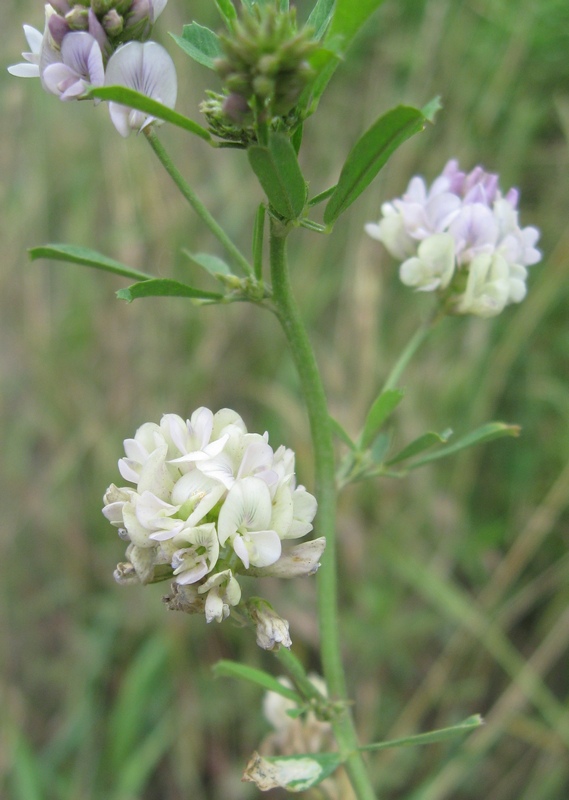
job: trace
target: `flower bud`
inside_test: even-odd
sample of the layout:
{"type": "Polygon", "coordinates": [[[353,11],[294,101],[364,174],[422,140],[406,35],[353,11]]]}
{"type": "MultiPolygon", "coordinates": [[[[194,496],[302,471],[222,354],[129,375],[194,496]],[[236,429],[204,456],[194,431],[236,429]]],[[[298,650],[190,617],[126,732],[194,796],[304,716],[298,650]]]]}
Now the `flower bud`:
{"type": "MultiPolygon", "coordinates": [[[[319,44],[313,40],[311,28],[297,32],[295,9],[283,13],[274,5],[266,3],[254,6],[252,11],[243,10],[240,20],[235,24],[233,32],[220,38],[224,56],[216,60],[215,68],[224,81],[226,93],[241,95],[248,108],[255,108],[259,119],[270,122],[277,117],[284,117],[290,113],[297,102],[303,89],[313,77],[313,72],[308,63],[308,58],[319,48],[319,44]]],[[[232,109],[230,104],[228,108],[229,115],[232,109]]],[[[234,122],[236,117],[228,117],[234,122]]]]}
{"type": "Polygon", "coordinates": [[[102,25],[106,33],[110,37],[117,37],[122,33],[124,25],[124,21],[114,8],[107,13],[103,16],[102,25]]]}
{"type": "Polygon", "coordinates": [[[70,30],[75,31],[85,31],[88,29],[89,19],[89,13],[88,9],[77,4],[72,10],[65,15],[65,20],[69,26],[70,30]]]}
{"type": "Polygon", "coordinates": [[[256,642],[262,649],[274,651],[280,649],[281,645],[287,648],[291,648],[292,642],[289,633],[289,622],[279,616],[268,602],[260,598],[252,598],[247,601],[246,606],[247,611],[252,621],[256,626],[256,642]]]}
{"type": "Polygon", "coordinates": [[[113,0],[91,0],[91,7],[94,13],[101,16],[105,15],[106,13],[110,11],[113,5],[113,0]]]}

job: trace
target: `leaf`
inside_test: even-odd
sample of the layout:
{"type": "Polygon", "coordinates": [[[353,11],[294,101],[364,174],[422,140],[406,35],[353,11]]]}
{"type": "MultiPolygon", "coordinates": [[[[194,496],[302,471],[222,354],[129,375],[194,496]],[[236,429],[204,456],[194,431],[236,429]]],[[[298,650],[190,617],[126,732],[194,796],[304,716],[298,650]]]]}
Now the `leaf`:
{"type": "Polygon", "coordinates": [[[147,297],[166,296],[184,297],[189,298],[220,301],[224,299],[222,294],[209,292],[197,289],[190,286],[171,279],[152,279],[144,282],[136,283],[126,288],[120,290],[116,293],[118,298],[130,302],[136,299],[147,297]]]}
{"type": "Polygon", "coordinates": [[[170,35],[183,51],[187,53],[192,59],[206,67],[213,70],[215,69],[215,59],[222,57],[222,50],[219,38],[215,33],[206,27],[202,26],[195,22],[183,26],[183,33],[182,38],[172,33],[170,35]]]}
{"type": "Polygon", "coordinates": [[[215,278],[220,275],[233,275],[231,269],[227,263],[217,256],[205,253],[192,253],[185,249],[182,252],[192,261],[204,269],[215,278]]]}
{"type": "Polygon", "coordinates": [[[242,780],[255,783],[261,791],[281,787],[290,792],[301,792],[319,784],[333,773],[342,762],[342,757],[337,753],[300,754],[292,756],[272,757],[264,758],[255,752],[249,761],[242,780]]]}
{"type": "Polygon", "coordinates": [[[247,152],[251,166],[275,211],[287,220],[297,219],[303,210],[305,205],[307,194],[307,187],[301,171],[293,145],[283,133],[272,133],[269,138],[268,146],[255,145],[248,148],[247,152]]]}
{"type": "Polygon", "coordinates": [[[443,108],[440,96],[436,96],[428,103],[424,106],[421,110],[426,119],[430,122],[434,122],[435,117],[439,110],[443,108]]]}
{"type": "Polygon", "coordinates": [[[323,37],[333,16],[335,0],[317,0],[317,1],[308,18],[305,26],[314,28],[314,39],[319,41],[323,37]]]}
{"type": "Polygon", "coordinates": [[[333,434],[347,445],[351,450],[355,450],[356,446],[349,435],[343,427],[337,420],[330,416],[329,420],[330,426],[333,434]]]}
{"type": "Polygon", "coordinates": [[[198,136],[213,145],[213,141],[208,131],[195,122],[172,109],[132,89],[122,86],[109,86],[90,89],[86,96],[115,102],[146,113],[153,117],[169,122],[198,136]]]}
{"type": "Polygon", "coordinates": [[[383,0],[351,0],[337,0],[332,23],[327,38],[331,38],[337,35],[342,36],[346,47],[373,12],[380,6],[383,0]]]}
{"type": "Polygon", "coordinates": [[[308,202],[308,206],[312,207],[329,198],[333,194],[336,189],[337,183],[335,185],[314,196],[308,202]]]}
{"type": "Polygon", "coordinates": [[[412,107],[398,106],[380,117],[363,135],[351,150],[342,169],[337,186],[325,209],[324,220],[326,224],[332,224],[357,198],[371,182],[385,164],[392,153],[406,140],[423,129],[427,121],[422,112],[412,107]]]}
{"type": "Polygon", "coordinates": [[[378,465],[382,464],[391,442],[391,437],[388,433],[382,432],[373,440],[370,450],[370,456],[373,463],[378,465]]]}
{"type": "Polygon", "coordinates": [[[93,250],[85,247],[65,244],[49,244],[28,249],[29,254],[32,261],[42,258],[50,259],[73,263],[98,269],[141,281],[150,280],[152,276],[124,265],[93,250]]]}
{"type": "Polygon", "coordinates": [[[401,450],[397,455],[385,462],[386,467],[409,458],[437,444],[445,444],[453,433],[451,429],[447,429],[443,433],[439,434],[435,432],[428,432],[418,437],[401,450]]]}
{"type": "Polygon", "coordinates": [[[227,677],[249,681],[254,684],[260,686],[265,690],[274,692],[299,705],[303,705],[303,700],[297,692],[283,684],[267,672],[236,662],[229,660],[220,660],[212,668],[215,677],[227,677]]]}
{"type": "Polygon", "coordinates": [[[363,430],[359,438],[358,444],[360,449],[364,449],[368,447],[370,443],[386,420],[399,404],[404,396],[404,391],[397,389],[389,389],[378,396],[372,405],[366,419],[363,430]]]}
{"type": "Polygon", "coordinates": [[[216,7],[230,30],[233,30],[233,24],[237,19],[237,12],[231,0],[214,0],[216,7]]]}
{"type": "Polygon", "coordinates": [[[468,733],[484,724],[482,717],[478,713],[456,725],[422,734],[402,738],[373,744],[365,745],[358,748],[361,751],[374,751],[398,747],[424,745],[439,742],[452,737],[458,734],[468,733]]]}
{"type": "Polygon", "coordinates": [[[411,470],[433,461],[453,454],[463,449],[495,439],[507,436],[515,437],[519,436],[520,428],[518,425],[511,425],[499,422],[492,422],[481,426],[468,434],[459,439],[452,444],[420,459],[407,466],[406,469],[411,470]]]}

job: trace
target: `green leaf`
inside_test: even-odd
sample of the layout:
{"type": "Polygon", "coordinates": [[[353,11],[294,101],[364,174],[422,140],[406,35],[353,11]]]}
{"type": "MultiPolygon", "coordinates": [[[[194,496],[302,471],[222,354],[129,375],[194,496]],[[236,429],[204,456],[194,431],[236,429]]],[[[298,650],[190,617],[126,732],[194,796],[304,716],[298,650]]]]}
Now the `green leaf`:
{"type": "Polygon", "coordinates": [[[363,430],[359,438],[358,443],[360,449],[364,449],[368,447],[370,443],[386,420],[400,403],[404,396],[404,391],[396,389],[390,389],[380,394],[376,399],[372,405],[366,419],[363,430]]]}
{"type": "Polygon", "coordinates": [[[290,756],[270,757],[266,758],[254,753],[243,775],[243,779],[254,783],[263,791],[280,787],[286,789],[290,792],[301,792],[317,785],[332,774],[342,762],[342,757],[337,753],[302,754],[290,756]]]}
{"type": "MultiPolygon", "coordinates": [[[[303,108],[310,109],[307,113],[313,113],[317,106],[318,102],[353,38],[369,17],[384,0],[337,0],[331,22],[324,22],[323,26],[326,31],[324,42],[325,49],[318,52],[310,59],[310,64],[317,74],[316,78],[304,91],[299,102],[303,108]]],[[[318,19],[322,15],[329,3],[324,0],[316,4],[322,6],[318,11],[318,19]]],[[[317,13],[315,8],[312,13],[317,13]]]]}
{"type": "Polygon", "coordinates": [[[447,429],[443,433],[439,434],[435,432],[428,432],[420,436],[405,447],[394,457],[385,462],[386,467],[409,458],[437,444],[445,444],[453,433],[451,429],[447,429]]]}
{"type": "Polygon", "coordinates": [[[324,35],[333,16],[335,0],[318,0],[311,12],[306,23],[306,27],[312,27],[315,32],[313,38],[319,41],[324,35]]]}
{"type": "Polygon", "coordinates": [[[214,0],[216,6],[221,16],[230,30],[233,30],[234,23],[237,19],[237,12],[231,0],[214,0]]]}
{"type": "Polygon", "coordinates": [[[374,751],[398,747],[424,745],[439,742],[453,737],[458,734],[468,733],[484,724],[482,717],[478,713],[456,725],[426,733],[383,742],[366,745],[357,748],[361,751],[374,751]]]}
{"type": "Polygon", "coordinates": [[[215,677],[228,677],[238,679],[245,680],[259,686],[268,691],[274,692],[299,705],[303,705],[303,699],[296,691],[284,685],[270,674],[258,669],[236,662],[229,660],[220,660],[213,666],[212,670],[215,677]]]}
{"type": "Polygon", "coordinates": [[[337,0],[333,20],[328,33],[328,39],[337,35],[342,36],[346,47],[358,31],[372,14],[381,4],[383,0],[351,0],[337,0]]]}
{"type": "Polygon", "coordinates": [[[391,441],[391,435],[382,431],[373,441],[370,448],[370,456],[373,463],[378,465],[383,464],[384,458],[389,448],[391,441]]]}
{"type": "Polygon", "coordinates": [[[443,108],[440,96],[436,96],[428,103],[421,109],[422,113],[429,122],[433,123],[435,118],[436,114],[443,108]]]}
{"type": "Polygon", "coordinates": [[[349,435],[343,427],[337,420],[330,416],[329,421],[332,432],[335,436],[346,444],[351,450],[355,450],[356,446],[349,435]]]}
{"type": "Polygon", "coordinates": [[[303,177],[294,148],[289,139],[283,133],[272,133],[269,138],[268,146],[255,145],[248,148],[247,152],[251,166],[275,211],[287,220],[296,220],[304,209],[307,195],[306,183],[303,177]]]}
{"type": "Polygon", "coordinates": [[[192,261],[204,269],[215,278],[220,275],[231,275],[233,274],[228,264],[220,258],[214,255],[203,253],[192,253],[185,249],[182,252],[192,261]]]}
{"type": "Polygon", "coordinates": [[[518,425],[511,425],[504,423],[496,422],[492,422],[481,426],[468,434],[459,439],[452,444],[439,450],[434,453],[429,454],[407,466],[408,470],[414,469],[433,461],[453,454],[459,451],[497,438],[501,438],[507,436],[515,437],[519,436],[520,428],[518,425]]]}
{"type": "Polygon", "coordinates": [[[131,108],[142,111],[156,118],[169,122],[198,136],[209,143],[214,143],[208,131],[195,122],[172,109],[132,89],[122,86],[109,86],[89,89],[87,96],[120,103],[131,108]]]}
{"type": "Polygon", "coordinates": [[[126,266],[91,249],[85,247],[65,244],[49,244],[41,246],[28,249],[31,261],[43,258],[73,263],[98,269],[141,281],[150,280],[152,276],[126,266]]]}
{"type": "Polygon", "coordinates": [[[336,190],[337,184],[333,185],[335,186],[330,187],[317,195],[313,196],[308,202],[308,206],[312,207],[329,198],[334,192],[336,190]]]}
{"type": "Polygon", "coordinates": [[[423,129],[427,121],[422,112],[412,107],[398,106],[380,117],[363,135],[351,150],[342,169],[336,189],[329,201],[324,214],[325,224],[332,224],[357,198],[371,182],[385,164],[392,153],[406,140],[423,129]]]}
{"type": "Polygon", "coordinates": [[[152,279],[144,282],[136,283],[126,288],[120,290],[116,293],[118,298],[130,302],[136,299],[147,297],[165,296],[182,297],[197,299],[220,301],[223,300],[223,295],[197,289],[185,284],[169,279],[152,279]]]}
{"type": "Polygon", "coordinates": [[[170,35],[183,51],[187,53],[194,60],[210,69],[215,70],[214,63],[216,59],[222,56],[222,50],[219,38],[215,33],[206,27],[202,26],[195,22],[183,26],[183,35],[180,37],[171,33],[170,35]]]}

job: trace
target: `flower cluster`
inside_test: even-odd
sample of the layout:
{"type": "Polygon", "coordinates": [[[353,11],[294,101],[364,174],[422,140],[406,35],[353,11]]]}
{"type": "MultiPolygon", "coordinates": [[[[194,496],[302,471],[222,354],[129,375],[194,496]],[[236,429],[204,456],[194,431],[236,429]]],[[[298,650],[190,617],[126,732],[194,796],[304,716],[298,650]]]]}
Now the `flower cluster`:
{"type": "Polygon", "coordinates": [[[136,488],[110,486],[105,495],[103,513],[129,544],[127,551],[128,562],[118,565],[115,577],[119,582],[138,581],[144,584],[174,576],[174,597],[168,599],[170,607],[190,612],[205,611],[206,620],[222,621],[241,600],[241,590],[235,575],[246,572],[255,575],[308,575],[316,571],[324,540],[315,540],[283,553],[282,540],[299,538],[310,532],[317,505],[314,497],[302,486],[295,483],[295,459],[293,451],[282,446],[274,452],[268,442],[268,434],[248,433],[242,418],[229,408],[214,413],[203,407],[196,410],[187,422],[175,414],[165,414],[159,424],[147,423],[139,428],[134,438],[124,441],[126,457],[119,461],[120,474],[136,488]],[[304,563],[301,571],[297,562],[304,563]]]}
{"type": "MultiPolygon", "coordinates": [[[[165,49],[153,42],[142,42],[148,37],[153,24],[166,5],[167,0],[86,0],[80,3],[70,3],[65,0],[52,0],[45,8],[45,28],[43,34],[31,26],[23,25],[30,51],[22,54],[26,62],[7,68],[10,73],[19,77],[39,77],[45,90],[65,101],[83,98],[90,88],[108,85],[122,85],[144,94],[170,107],[174,106],[177,93],[177,80],[174,64],[165,49]]],[[[112,102],[109,107],[112,121],[120,134],[127,137],[132,130],[138,130],[152,122],[154,118],[112,102]]]]}
{"type": "Polygon", "coordinates": [[[400,276],[403,283],[422,291],[439,291],[448,312],[462,314],[470,313],[488,318],[500,313],[508,304],[521,302],[526,293],[527,267],[538,262],[542,256],[535,246],[540,232],[534,227],[521,228],[518,221],[518,191],[512,188],[504,195],[500,192],[497,175],[486,172],[479,166],[467,174],[460,171],[457,160],[450,160],[429,189],[421,177],[414,177],[402,198],[383,204],[380,223],[368,223],[364,229],[373,238],[381,241],[391,254],[401,261],[400,276]]]}

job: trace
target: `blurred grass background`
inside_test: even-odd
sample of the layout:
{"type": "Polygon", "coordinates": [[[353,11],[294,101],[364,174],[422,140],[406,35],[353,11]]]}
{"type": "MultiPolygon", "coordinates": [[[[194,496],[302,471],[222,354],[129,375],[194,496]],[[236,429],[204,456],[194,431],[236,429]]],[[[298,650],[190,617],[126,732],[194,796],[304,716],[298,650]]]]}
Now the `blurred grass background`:
{"type": "MultiPolygon", "coordinates": [[[[349,147],[378,114],[401,101],[420,106],[439,93],[445,106],[435,126],[405,145],[328,238],[300,230],[290,243],[294,277],[323,370],[334,415],[354,434],[378,386],[421,318],[423,300],[399,285],[394,264],[377,244],[361,235],[364,222],[377,218],[381,202],[401,194],[415,172],[432,179],[454,155],[465,169],[481,163],[521,190],[522,223],[541,227],[544,261],[532,268],[528,298],[495,320],[449,319],[437,330],[403,377],[408,394],[394,421],[394,435],[401,444],[427,429],[464,431],[491,418],[521,424],[523,437],[490,444],[396,482],[353,487],[343,494],[340,511],[342,632],[349,678],[362,740],[371,741],[451,724],[480,711],[488,724],[465,741],[370,756],[379,797],[396,800],[563,800],[569,796],[568,658],[569,302],[569,61],[566,56],[569,9],[565,0],[415,0],[405,3],[386,0],[335,77],[317,115],[307,124],[301,162],[315,194],[333,183],[349,147]]],[[[301,480],[312,485],[307,424],[281,334],[269,316],[248,307],[194,309],[183,301],[154,299],[126,305],[113,297],[122,280],[68,265],[27,262],[26,247],[50,241],[82,244],[159,275],[191,278],[180,247],[222,253],[184,205],[142,138],[119,139],[102,105],[59,103],[31,81],[18,80],[0,71],[1,240],[2,505],[0,630],[3,654],[0,795],[11,800],[182,800],[248,800],[259,793],[240,781],[241,770],[268,727],[261,717],[258,690],[211,679],[210,666],[222,657],[279,670],[245,632],[166,612],[160,600],[165,587],[123,588],[111,579],[124,547],[100,514],[102,493],[117,476],[116,461],[137,425],[171,411],[187,416],[200,405],[237,408],[252,430],[269,430],[273,445],[283,442],[296,449],[301,480]]],[[[243,202],[244,195],[261,198],[242,153],[211,150],[178,131],[163,129],[162,138],[209,207],[248,253],[253,209],[243,202]]],[[[192,19],[218,28],[213,3],[170,0],[155,36],[168,46],[179,68],[179,110],[195,117],[209,74],[184,56],[166,37],[192,19]]],[[[295,650],[317,670],[313,582],[267,583],[264,591],[291,622],[295,650]]],[[[23,22],[42,28],[41,2],[6,0],[0,6],[3,66],[20,61],[23,22]]]]}

